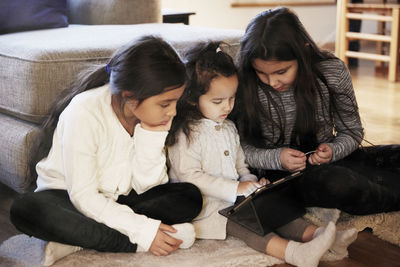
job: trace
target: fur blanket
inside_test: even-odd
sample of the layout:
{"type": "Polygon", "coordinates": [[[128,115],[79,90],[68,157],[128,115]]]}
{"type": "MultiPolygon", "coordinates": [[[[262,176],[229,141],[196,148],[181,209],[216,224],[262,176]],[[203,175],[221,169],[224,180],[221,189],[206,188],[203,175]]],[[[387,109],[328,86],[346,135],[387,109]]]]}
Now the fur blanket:
{"type": "MultiPolygon", "coordinates": [[[[233,237],[230,237],[223,241],[211,240],[199,240],[189,249],[185,249],[179,250],[169,256],[161,257],[154,256],[150,253],[101,253],[91,250],[83,250],[68,256],[56,262],[53,266],[162,266],[208,266],[212,267],[227,266],[271,266],[276,264],[283,263],[279,259],[260,253],[247,247],[245,243],[233,237]]],[[[384,213],[365,216],[353,216],[342,213],[335,209],[331,209],[311,208],[304,217],[318,225],[322,225],[329,221],[337,221],[337,225],[338,229],[342,229],[354,227],[361,231],[368,227],[372,229],[374,234],[380,238],[394,244],[400,246],[400,212],[384,213]]],[[[44,241],[21,234],[12,237],[4,242],[0,247],[0,266],[34,267],[40,266],[43,261],[43,251],[46,243],[44,241]]]]}
{"type": "Polygon", "coordinates": [[[374,235],[375,235],[381,239],[398,246],[400,246],[400,211],[394,212],[373,214],[371,215],[357,216],[348,214],[335,209],[310,208],[308,213],[304,217],[313,223],[320,225],[330,220],[335,221],[337,217],[337,229],[345,229],[353,227],[360,231],[368,228],[372,229],[374,235]]]}

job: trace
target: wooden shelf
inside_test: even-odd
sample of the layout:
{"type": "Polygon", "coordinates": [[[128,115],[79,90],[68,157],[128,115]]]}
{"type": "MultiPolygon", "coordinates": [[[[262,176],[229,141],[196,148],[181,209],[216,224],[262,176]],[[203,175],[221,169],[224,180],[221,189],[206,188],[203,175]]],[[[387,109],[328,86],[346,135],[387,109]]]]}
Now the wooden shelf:
{"type": "Polygon", "coordinates": [[[346,50],[345,54],[347,57],[363,59],[367,60],[380,61],[385,62],[389,62],[390,60],[390,56],[386,55],[382,55],[370,53],[361,52],[347,51],[346,50]]]}
{"type": "Polygon", "coordinates": [[[346,35],[347,38],[350,39],[366,40],[371,41],[390,42],[391,42],[391,36],[386,35],[372,34],[365,33],[351,32],[347,32],[346,35]]]}
{"type": "Polygon", "coordinates": [[[384,22],[390,22],[392,21],[392,17],[390,16],[377,15],[371,14],[353,13],[349,13],[345,16],[350,19],[363,20],[381,21],[384,22]]]}

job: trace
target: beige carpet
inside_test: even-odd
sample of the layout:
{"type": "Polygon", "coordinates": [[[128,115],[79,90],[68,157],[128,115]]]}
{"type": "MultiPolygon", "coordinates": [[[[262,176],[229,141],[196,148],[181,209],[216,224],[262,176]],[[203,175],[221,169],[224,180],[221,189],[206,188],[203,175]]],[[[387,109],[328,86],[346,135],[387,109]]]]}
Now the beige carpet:
{"type": "MultiPolygon", "coordinates": [[[[212,267],[235,266],[271,266],[282,262],[278,259],[265,255],[249,248],[241,241],[230,236],[226,241],[206,240],[197,240],[191,249],[183,250],[179,250],[171,255],[164,257],[160,257],[154,256],[150,253],[101,253],[90,250],[83,250],[68,256],[56,262],[53,266],[94,266],[99,267],[104,266],[155,266],[159,267],[168,266],[208,266],[212,267]]],[[[372,232],[380,238],[400,246],[400,212],[385,213],[365,216],[352,216],[343,213],[339,215],[339,211],[334,209],[326,209],[312,208],[305,217],[310,220],[319,225],[323,224],[327,221],[332,220],[337,220],[337,225],[339,229],[354,227],[360,231],[368,227],[374,230],[372,232]]],[[[0,247],[0,266],[32,267],[41,266],[44,245],[44,241],[24,235],[17,235],[5,241],[0,247]]]]}
{"type": "MultiPolygon", "coordinates": [[[[193,266],[210,266],[214,267],[233,266],[269,266],[282,262],[277,259],[263,254],[249,248],[240,240],[233,238],[229,238],[225,241],[207,240],[198,240],[190,249],[184,250],[179,250],[168,256],[164,257],[159,257],[155,256],[150,253],[101,253],[91,250],[83,250],[68,256],[56,262],[53,266],[55,267],[66,266],[70,267],[75,266],[94,266],[99,267],[104,266],[127,266],[131,267],[142,266],[150,267],[193,266]]],[[[9,239],[2,244],[0,248],[0,266],[34,267],[41,266],[44,245],[44,241],[24,235],[17,235],[9,239]]]]}

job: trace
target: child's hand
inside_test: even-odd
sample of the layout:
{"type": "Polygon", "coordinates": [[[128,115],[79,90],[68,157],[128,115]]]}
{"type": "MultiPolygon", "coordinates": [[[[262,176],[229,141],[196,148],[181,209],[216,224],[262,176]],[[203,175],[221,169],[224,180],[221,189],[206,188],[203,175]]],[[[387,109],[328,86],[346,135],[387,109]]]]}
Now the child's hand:
{"type": "Polygon", "coordinates": [[[294,149],[288,148],[283,148],[280,155],[280,159],[282,167],[287,170],[291,172],[299,171],[305,169],[306,165],[306,159],[307,159],[306,155],[302,152],[294,149]]]}
{"type": "Polygon", "coordinates": [[[182,242],[183,241],[172,237],[166,233],[164,232],[168,232],[175,233],[176,231],[172,226],[161,223],[159,227],[158,231],[149,249],[150,252],[157,256],[164,256],[168,255],[174,251],[178,249],[182,242]]]}
{"type": "Polygon", "coordinates": [[[152,125],[146,124],[146,123],[142,121],[141,124],[142,128],[146,130],[153,131],[169,131],[171,127],[173,118],[172,116],[171,119],[165,124],[156,125],[152,125]]]}
{"type": "Polygon", "coordinates": [[[325,143],[323,143],[319,145],[317,151],[309,156],[308,161],[311,165],[318,165],[326,163],[328,163],[332,160],[333,152],[332,148],[327,144],[325,143]]]}
{"type": "Polygon", "coordinates": [[[255,181],[245,181],[243,182],[239,182],[239,184],[237,190],[237,195],[240,196],[242,195],[246,197],[252,193],[260,187],[261,187],[261,184],[255,181]]]}
{"type": "Polygon", "coordinates": [[[262,186],[263,186],[267,184],[270,184],[270,181],[267,179],[263,177],[257,182],[262,186]]]}

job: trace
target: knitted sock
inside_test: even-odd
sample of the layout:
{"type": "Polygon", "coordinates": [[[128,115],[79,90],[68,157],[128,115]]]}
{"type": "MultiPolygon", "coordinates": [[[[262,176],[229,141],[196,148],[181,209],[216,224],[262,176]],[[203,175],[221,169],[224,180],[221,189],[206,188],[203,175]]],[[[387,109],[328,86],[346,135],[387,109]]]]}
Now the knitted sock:
{"type": "Polygon", "coordinates": [[[137,244],[137,248],[136,252],[147,252],[147,250],[146,250],[142,247],[138,245],[137,244]]]}
{"type": "MultiPolygon", "coordinates": [[[[347,249],[350,244],[354,242],[357,238],[358,233],[357,229],[353,228],[350,229],[341,231],[337,231],[336,234],[335,240],[333,244],[326,253],[322,256],[321,260],[324,261],[335,261],[340,260],[348,256],[348,252],[347,249]]],[[[316,237],[322,233],[324,231],[325,227],[318,227],[314,233],[314,237],[316,237]]]]}
{"type": "Polygon", "coordinates": [[[83,249],[81,247],[73,246],[59,243],[55,242],[48,242],[44,250],[44,253],[43,266],[49,266],[51,265],[58,260],[68,255],[76,252],[83,249]]]}
{"type": "Polygon", "coordinates": [[[180,246],[180,248],[184,249],[188,248],[192,246],[195,240],[195,233],[194,226],[190,223],[183,223],[179,224],[176,224],[172,225],[177,231],[178,232],[174,233],[167,232],[167,234],[175,238],[182,240],[183,242],[180,246]]]}
{"type": "Polygon", "coordinates": [[[303,243],[293,241],[289,241],[285,253],[285,261],[290,264],[301,267],[317,267],[320,259],[325,252],[331,247],[335,239],[336,229],[334,222],[330,222],[324,231],[324,232],[309,242],[303,243]]]}

